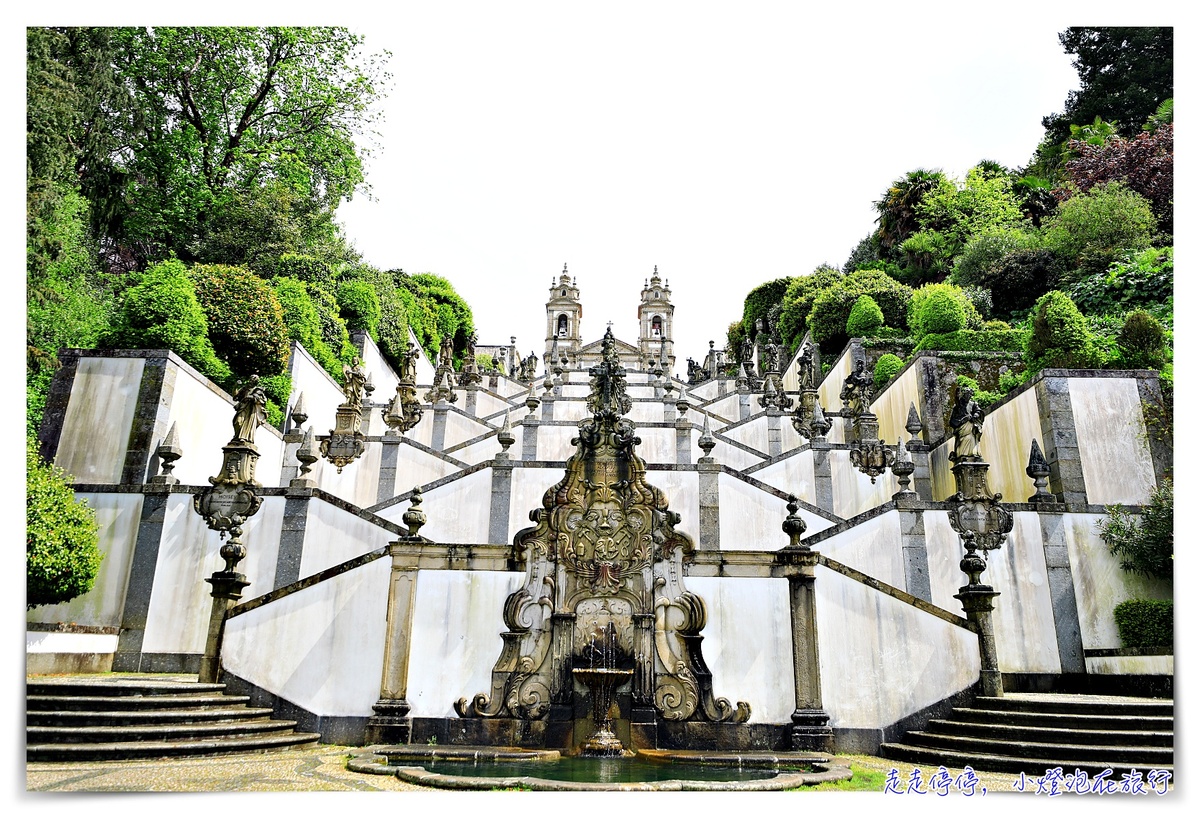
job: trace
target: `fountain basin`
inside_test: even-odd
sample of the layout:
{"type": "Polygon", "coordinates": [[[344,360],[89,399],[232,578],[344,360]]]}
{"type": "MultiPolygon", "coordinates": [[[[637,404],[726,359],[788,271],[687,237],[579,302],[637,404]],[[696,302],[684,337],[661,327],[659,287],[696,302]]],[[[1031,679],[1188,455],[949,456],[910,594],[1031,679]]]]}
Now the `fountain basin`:
{"type": "Polygon", "coordinates": [[[410,783],[445,789],[469,790],[518,789],[558,791],[758,791],[781,790],[852,777],[849,768],[831,763],[827,754],[796,752],[756,752],[726,753],[710,751],[641,750],[631,757],[615,758],[567,757],[558,752],[488,747],[425,747],[402,745],[370,747],[349,761],[349,768],[357,772],[392,775],[410,783]]]}

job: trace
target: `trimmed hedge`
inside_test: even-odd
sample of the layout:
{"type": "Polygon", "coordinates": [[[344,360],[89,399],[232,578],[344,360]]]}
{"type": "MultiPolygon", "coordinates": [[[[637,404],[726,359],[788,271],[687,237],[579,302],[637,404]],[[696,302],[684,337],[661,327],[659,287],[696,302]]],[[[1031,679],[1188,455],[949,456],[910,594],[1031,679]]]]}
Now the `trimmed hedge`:
{"type": "Polygon", "coordinates": [[[1129,648],[1146,647],[1173,647],[1173,601],[1132,599],[1118,604],[1114,609],[1114,615],[1122,645],[1129,648]]]}
{"type": "Polygon", "coordinates": [[[998,330],[961,330],[950,333],[931,333],[924,336],[917,345],[914,351],[925,350],[948,351],[1007,351],[1020,352],[1024,350],[1028,332],[1024,330],[1014,329],[998,330]]]}
{"type": "Polygon", "coordinates": [[[808,327],[813,337],[824,351],[837,351],[849,340],[845,330],[850,311],[861,295],[870,295],[880,308],[887,326],[900,327],[904,325],[908,303],[912,297],[913,290],[878,270],[859,270],[849,274],[822,290],[815,296],[808,320],[808,327]]]}
{"type": "Polygon", "coordinates": [[[1067,295],[1060,291],[1054,290],[1040,297],[1034,306],[1031,325],[1032,330],[1026,351],[1026,361],[1029,368],[1034,371],[1046,368],[1098,368],[1101,357],[1085,318],[1067,295]]]}
{"type": "Polygon", "coordinates": [[[209,337],[218,356],[227,362],[235,375],[258,374],[263,377],[281,374],[287,366],[290,347],[281,304],[270,285],[246,268],[222,265],[194,265],[190,271],[197,298],[204,310],[208,323],[209,337]]]}
{"type": "Polygon", "coordinates": [[[217,357],[209,337],[209,324],[186,268],[177,260],[170,260],[153,266],[135,277],[136,283],[122,293],[110,331],[100,339],[100,346],[114,348],[170,349],[210,379],[218,383],[225,383],[231,375],[229,366],[217,357]]]}
{"type": "Polygon", "coordinates": [[[345,322],[348,330],[365,330],[377,343],[379,339],[378,331],[381,314],[380,297],[370,282],[362,279],[344,280],[338,285],[337,300],[341,315],[345,322]]]}
{"type": "Polygon", "coordinates": [[[327,372],[341,383],[342,377],[341,361],[324,341],[321,334],[322,324],[318,309],[309,295],[306,283],[290,277],[276,277],[271,283],[282,306],[284,321],[291,339],[300,343],[327,372]]]}
{"type": "Polygon", "coordinates": [[[27,609],[42,605],[66,602],[92,589],[102,558],[98,545],[98,527],[94,510],[76,498],[70,485],[71,479],[59,467],[41,462],[36,439],[27,438],[27,551],[26,555],[27,609]]]}
{"type": "Polygon", "coordinates": [[[1120,350],[1124,365],[1133,368],[1161,369],[1167,363],[1167,336],[1163,325],[1149,313],[1143,310],[1134,310],[1127,315],[1117,338],[1117,344],[1120,350]]]}
{"type": "Polygon", "coordinates": [[[745,297],[743,310],[742,325],[747,335],[754,339],[754,326],[757,319],[761,318],[765,320],[769,309],[776,304],[782,304],[785,294],[792,279],[784,276],[762,284],[752,289],[745,297]]]}
{"type": "MultiPolygon", "coordinates": [[[[840,281],[844,277],[841,271],[828,267],[822,266],[816,268],[811,274],[798,276],[790,280],[783,298],[778,327],[782,339],[789,350],[794,352],[805,334],[813,302],[819,293],[840,281]]],[[[745,333],[744,325],[741,331],[745,333]]]]}
{"type": "Polygon", "coordinates": [[[899,357],[891,353],[886,353],[878,359],[875,366],[873,379],[874,385],[877,390],[885,384],[898,372],[904,367],[904,361],[899,357]]]}
{"type": "Polygon", "coordinates": [[[884,323],[883,313],[876,302],[868,295],[861,295],[852,308],[846,324],[846,332],[851,337],[864,337],[873,335],[884,323]]]}

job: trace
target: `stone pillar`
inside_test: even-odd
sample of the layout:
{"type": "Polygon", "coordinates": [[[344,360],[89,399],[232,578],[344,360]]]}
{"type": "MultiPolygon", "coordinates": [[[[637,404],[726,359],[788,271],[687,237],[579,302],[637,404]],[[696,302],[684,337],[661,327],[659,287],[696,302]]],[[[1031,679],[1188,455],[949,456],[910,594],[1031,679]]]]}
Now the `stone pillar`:
{"type": "Polygon", "coordinates": [[[677,418],[676,400],[668,398],[663,401],[664,422],[673,423],[677,418]]]}
{"type": "Polygon", "coordinates": [[[930,450],[928,446],[913,442],[907,442],[906,446],[914,466],[912,477],[913,483],[913,489],[922,501],[933,501],[933,488],[930,461],[930,450]]]}
{"type": "Polygon", "coordinates": [[[819,441],[815,440],[809,441],[813,456],[815,505],[834,514],[834,503],[832,483],[832,473],[830,461],[831,453],[831,445],[823,439],[819,441]]]}
{"type": "Polygon", "coordinates": [[[815,572],[817,553],[806,548],[798,548],[787,555],[787,559],[794,567],[794,573],[788,575],[792,639],[795,700],[796,708],[792,715],[791,742],[793,749],[829,752],[832,747],[832,729],[828,726],[829,715],[823,708],[819,661],[819,652],[815,597],[815,572]]]}
{"type": "Polygon", "coordinates": [[[396,431],[389,429],[382,435],[381,446],[381,455],[376,503],[381,503],[395,496],[395,490],[401,438],[396,431]]]}
{"type": "Polygon", "coordinates": [[[768,455],[772,457],[779,456],[782,452],[782,441],[781,420],[783,413],[780,409],[772,406],[766,409],[767,423],[768,449],[768,455]]]}
{"type": "Polygon", "coordinates": [[[492,466],[492,478],[489,517],[489,543],[504,544],[509,543],[510,512],[513,465],[510,455],[505,451],[495,454],[492,466]]]}
{"type": "Polygon", "coordinates": [[[967,619],[973,623],[979,642],[981,663],[980,678],[980,695],[990,697],[1001,697],[1003,693],[1002,677],[1000,673],[991,615],[994,608],[992,600],[1000,594],[988,585],[969,585],[961,587],[959,593],[954,595],[962,604],[967,619]]]}
{"type": "Polygon", "coordinates": [[[411,708],[406,698],[418,573],[417,568],[419,547],[402,539],[391,544],[392,567],[388,599],[384,663],[379,700],[373,705],[374,715],[367,720],[366,739],[368,744],[406,744],[411,736],[412,721],[409,713],[411,708]]]}
{"type": "Polygon", "coordinates": [[[111,668],[116,672],[137,672],[149,670],[141,666],[142,644],[147,623],[150,600],[156,572],[157,561],[170,494],[168,486],[155,486],[144,491],[138,530],[130,566],[118,641],[111,668]]]}
{"type": "Polygon", "coordinates": [[[691,425],[687,418],[687,414],[684,413],[674,421],[676,436],[676,464],[688,464],[692,462],[691,456],[691,425]]]}
{"type": "Polygon", "coordinates": [[[725,379],[718,376],[717,381],[717,393],[718,397],[723,396],[727,394],[727,384],[725,379]]]}
{"type": "Polygon", "coordinates": [[[1166,409],[1158,373],[1139,372],[1137,379],[1138,390],[1142,405],[1143,417],[1147,432],[1147,441],[1155,476],[1156,484],[1160,485],[1164,479],[1171,476],[1173,469],[1173,433],[1166,416],[1166,409]]]}
{"type": "Polygon", "coordinates": [[[273,589],[278,589],[299,579],[305,539],[308,513],[312,497],[312,489],[288,487],[287,491],[274,579],[273,589]]]}
{"type": "Polygon", "coordinates": [[[532,461],[537,460],[537,451],[538,421],[533,411],[532,411],[522,419],[522,459],[526,461],[532,461]]]}
{"type": "Polygon", "coordinates": [[[1046,370],[1034,387],[1040,412],[1043,442],[1045,447],[1045,458],[1050,468],[1049,491],[1057,496],[1060,501],[1069,504],[1085,504],[1087,500],[1067,377],[1049,375],[1056,370],[1046,370]]]}
{"type": "Polygon", "coordinates": [[[477,416],[477,396],[479,389],[479,384],[472,382],[467,385],[464,390],[465,394],[464,411],[473,417],[477,416]]]}
{"type": "Polygon", "coordinates": [[[556,398],[552,393],[547,393],[542,396],[541,411],[541,422],[548,422],[554,421],[554,405],[556,398]]]}
{"type": "Polygon", "coordinates": [[[48,463],[53,463],[59,445],[66,412],[77,371],[80,354],[78,349],[61,350],[59,357],[60,367],[53,375],[43,413],[42,423],[38,433],[39,449],[42,459],[48,463]]]}
{"type": "Polygon", "coordinates": [[[1038,512],[1047,571],[1047,581],[1050,594],[1062,673],[1085,673],[1086,669],[1075,589],[1066,541],[1062,507],[1047,503],[1041,504],[1038,512]]]}
{"type": "Polygon", "coordinates": [[[121,480],[123,484],[144,483],[148,478],[148,468],[154,453],[157,441],[162,440],[168,431],[170,406],[178,371],[178,367],[168,364],[169,352],[145,358],[141,382],[124,461],[121,480]]]}
{"type": "Polygon", "coordinates": [[[699,528],[698,549],[715,551],[720,549],[719,477],[721,470],[720,464],[711,456],[700,457],[697,463],[698,471],[699,505],[699,528]]]}
{"type": "Polygon", "coordinates": [[[750,417],[751,411],[751,393],[739,391],[739,420],[744,420],[750,417]]]}
{"type": "MultiPolygon", "coordinates": [[[[900,510],[899,515],[902,551],[906,584],[905,590],[914,596],[932,602],[927,548],[922,510],[913,510],[900,510]]],[[[897,494],[897,505],[901,504],[901,497],[897,494]]]]}
{"type": "Polygon", "coordinates": [[[284,448],[280,478],[280,486],[287,486],[291,481],[299,476],[300,463],[297,457],[297,453],[303,441],[303,431],[294,430],[284,435],[284,448]]]}
{"type": "Polygon", "coordinates": [[[231,571],[218,571],[205,580],[212,586],[212,604],[206,640],[205,652],[200,664],[198,681],[202,683],[216,683],[219,677],[221,648],[223,641],[223,633],[229,610],[241,597],[241,591],[250,584],[244,574],[231,571]]]}
{"type": "Polygon", "coordinates": [[[447,416],[449,406],[444,400],[439,400],[433,407],[434,416],[433,421],[431,447],[434,450],[439,452],[443,451],[445,444],[445,435],[447,416]]]}

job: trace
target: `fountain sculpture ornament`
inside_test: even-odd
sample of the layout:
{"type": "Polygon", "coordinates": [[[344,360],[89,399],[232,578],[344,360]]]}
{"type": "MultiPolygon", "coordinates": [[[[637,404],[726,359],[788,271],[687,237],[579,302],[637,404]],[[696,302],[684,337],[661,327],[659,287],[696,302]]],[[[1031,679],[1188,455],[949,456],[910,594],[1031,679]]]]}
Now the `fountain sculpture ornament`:
{"type": "MultiPolygon", "coordinates": [[[[628,685],[629,707],[651,721],[746,722],[750,706],[713,696],[711,675],[699,650],[707,615],[703,599],[683,587],[684,562],[693,556],[692,539],[675,529],[680,516],[669,510],[665,494],[645,481],[646,464],[633,450],[640,441],[625,415],[632,407],[610,328],[602,340],[602,363],[590,369],[592,391],[586,402],[592,416],[580,422],[576,453],[568,460],[565,477],[543,495],[542,506],[529,514],[535,524],[516,533],[513,547],[526,566],[525,582],[505,602],[502,652],[493,669],[490,691],[456,701],[455,712],[469,718],[510,718],[525,722],[577,720],[576,705],[585,685],[592,699],[594,728],[604,729],[610,708],[600,700],[628,685]],[[601,650],[614,657],[629,657],[608,668],[629,673],[578,673],[595,670],[596,634],[604,634],[601,650]]],[[[612,752],[612,744],[603,736],[602,751],[612,752]]]]}

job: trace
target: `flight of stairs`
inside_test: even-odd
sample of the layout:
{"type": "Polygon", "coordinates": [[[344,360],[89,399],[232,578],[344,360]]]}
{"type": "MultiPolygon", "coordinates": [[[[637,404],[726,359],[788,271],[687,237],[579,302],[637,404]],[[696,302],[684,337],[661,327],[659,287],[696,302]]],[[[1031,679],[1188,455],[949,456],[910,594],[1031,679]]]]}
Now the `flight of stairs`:
{"type": "Polygon", "coordinates": [[[975,770],[1041,776],[1060,766],[1065,775],[1079,770],[1094,776],[1109,768],[1119,779],[1120,772],[1136,769],[1144,774],[1151,769],[1173,771],[1173,699],[1061,694],[1007,693],[1002,698],[977,697],[971,706],[955,708],[949,718],[931,720],[923,731],[909,731],[899,742],[882,744],[879,754],[893,760],[958,768],[970,766],[975,770]]]}
{"type": "Polygon", "coordinates": [[[222,684],[201,684],[184,676],[108,675],[26,678],[26,757],[28,761],[96,761],[244,753],[313,746],[321,735],[295,732],[295,721],[273,720],[271,709],[248,707],[249,697],[226,695],[222,684]]]}

